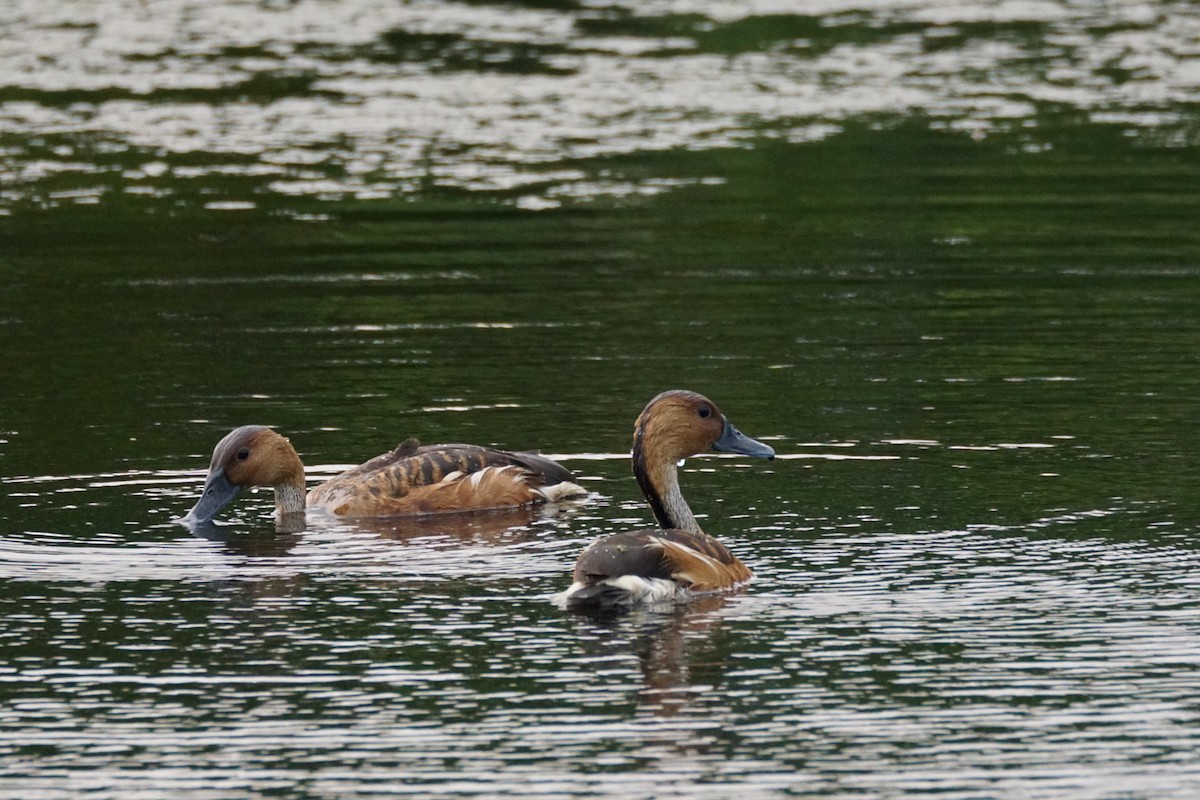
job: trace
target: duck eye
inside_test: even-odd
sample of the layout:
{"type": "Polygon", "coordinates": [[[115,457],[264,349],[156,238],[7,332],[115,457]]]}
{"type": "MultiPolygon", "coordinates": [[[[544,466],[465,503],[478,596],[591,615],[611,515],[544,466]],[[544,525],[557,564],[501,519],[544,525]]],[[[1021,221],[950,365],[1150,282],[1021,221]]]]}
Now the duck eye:
{"type": "Polygon", "coordinates": [[[248,459],[250,452],[248,448],[244,447],[237,451],[236,458],[240,461],[244,461],[248,459]]]}
{"type": "Polygon", "coordinates": [[[698,415],[702,418],[706,419],[710,417],[712,413],[710,407],[706,405],[701,405],[698,410],[698,415]]]}

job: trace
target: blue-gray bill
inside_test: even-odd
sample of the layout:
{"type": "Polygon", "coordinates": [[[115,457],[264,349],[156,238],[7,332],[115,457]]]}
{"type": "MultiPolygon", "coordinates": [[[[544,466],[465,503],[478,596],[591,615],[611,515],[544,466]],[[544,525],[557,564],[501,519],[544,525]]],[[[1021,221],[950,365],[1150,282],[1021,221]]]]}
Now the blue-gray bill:
{"type": "Polygon", "coordinates": [[[226,477],[223,469],[217,469],[210,472],[205,482],[201,497],[185,517],[179,521],[186,523],[199,523],[212,521],[216,514],[237,495],[241,487],[230,482],[226,477]]]}
{"type": "Polygon", "coordinates": [[[776,453],[770,446],[749,437],[742,433],[725,418],[722,435],[713,446],[713,450],[720,452],[735,453],[760,458],[773,459],[776,453]]]}

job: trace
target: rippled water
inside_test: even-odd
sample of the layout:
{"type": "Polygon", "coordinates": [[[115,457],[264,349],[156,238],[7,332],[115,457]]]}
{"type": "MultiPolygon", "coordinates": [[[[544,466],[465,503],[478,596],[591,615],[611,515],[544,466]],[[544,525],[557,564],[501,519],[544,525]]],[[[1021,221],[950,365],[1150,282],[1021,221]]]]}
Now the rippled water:
{"type": "Polygon", "coordinates": [[[1189,3],[663,2],[14,2],[0,10],[0,796],[25,798],[498,797],[1144,798],[1189,800],[1200,792],[1200,595],[1196,346],[1200,339],[1200,163],[1195,156],[1200,13],[1189,3]],[[545,449],[578,473],[589,499],[530,512],[419,520],[311,520],[303,533],[277,533],[267,492],[241,496],[216,526],[191,533],[173,522],[193,504],[216,439],[243,423],[274,424],[294,441],[314,483],[409,437],[545,449]],[[710,393],[740,428],[780,451],[774,463],[713,456],[688,460],[683,486],[707,529],[721,536],[756,572],[746,589],[679,608],[596,618],[563,613],[549,602],[588,541],[650,522],[626,463],[633,418],[652,394],[677,385],[710,393]]]}
{"type": "MultiPolygon", "coordinates": [[[[976,524],[945,530],[915,509],[880,509],[837,521],[800,513],[782,496],[721,525],[759,572],[751,590],[678,610],[595,620],[560,614],[547,602],[580,545],[614,523],[621,510],[602,504],[495,528],[479,521],[414,532],[331,524],[285,539],[244,525],[223,542],[177,536],[164,541],[63,542],[37,532],[3,541],[7,666],[0,676],[7,698],[0,737],[7,764],[0,786],[22,796],[162,794],[215,797],[297,792],[319,796],[663,795],[723,797],[734,791],[764,796],[1002,796],[1187,797],[1200,780],[1195,712],[1197,554],[1187,539],[1159,536],[1165,514],[1152,504],[1061,512],[1015,525],[976,524]]],[[[859,479],[882,475],[890,461],[829,461],[865,465],[859,479]]],[[[749,478],[721,464],[712,481],[733,486],[749,478]]]]}
{"type": "Polygon", "coordinates": [[[1076,0],[934,3],[906,1],[748,2],[563,2],[501,3],[371,0],[344,2],[198,2],[194,0],[11,0],[0,13],[0,170],[3,204],[89,202],[111,193],[153,198],[183,195],[217,209],[243,209],[265,201],[259,195],[379,198],[436,187],[508,192],[522,206],[542,209],[573,198],[657,193],[679,184],[677,176],[624,174],[591,169],[593,159],[634,153],[748,146],[765,137],[801,143],[837,134],[848,121],[918,115],[932,126],[987,136],[997,131],[1025,129],[1024,147],[1047,146],[1036,125],[1046,112],[1067,110],[1157,141],[1196,144],[1194,105],[1200,86],[1200,15],[1191,2],[1081,2],[1076,0]]]}

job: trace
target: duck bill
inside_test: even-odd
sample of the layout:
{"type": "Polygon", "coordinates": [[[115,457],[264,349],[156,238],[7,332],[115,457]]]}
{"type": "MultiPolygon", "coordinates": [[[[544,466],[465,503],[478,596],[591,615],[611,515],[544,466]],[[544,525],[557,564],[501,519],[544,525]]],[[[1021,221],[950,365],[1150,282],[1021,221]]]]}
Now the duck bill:
{"type": "Polygon", "coordinates": [[[182,521],[195,523],[210,522],[222,508],[230,502],[242,488],[230,482],[226,477],[223,469],[217,469],[210,472],[205,482],[201,497],[182,521]]]}
{"type": "Polygon", "coordinates": [[[773,448],[742,433],[725,418],[722,435],[712,447],[713,451],[739,454],[754,457],[773,459],[775,455],[773,448]]]}

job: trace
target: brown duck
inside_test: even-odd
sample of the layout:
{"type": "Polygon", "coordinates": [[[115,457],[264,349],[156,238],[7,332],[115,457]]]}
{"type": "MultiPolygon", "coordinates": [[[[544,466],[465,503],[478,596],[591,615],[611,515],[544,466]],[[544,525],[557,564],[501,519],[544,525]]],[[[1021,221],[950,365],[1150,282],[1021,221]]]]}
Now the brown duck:
{"type": "Polygon", "coordinates": [[[307,492],[303,464],[288,439],[266,426],[248,425],[232,430],[216,445],[200,499],[182,520],[186,522],[207,523],[245,487],[273,487],[278,518],[303,515],[307,509],[322,510],[339,516],[374,517],[475,511],[532,505],[587,493],[573,482],[573,474],[553,460],[535,453],[506,451],[465,444],[422,445],[410,438],[391,451],[340,474],[307,492]]]}
{"type": "Polygon", "coordinates": [[[575,564],[572,586],[555,599],[567,607],[620,607],[641,603],[685,599],[693,593],[728,589],[751,578],[751,571],[719,541],[703,532],[680,490],[676,466],[682,459],[710,450],[773,459],[774,449],[739,432],[712,401],[696,393],[679,389],[662,393],[650,401],[635,423],[632,457],[634,474],[660,528],[618,533],[596,541],[584,550],[575,564]]]}

